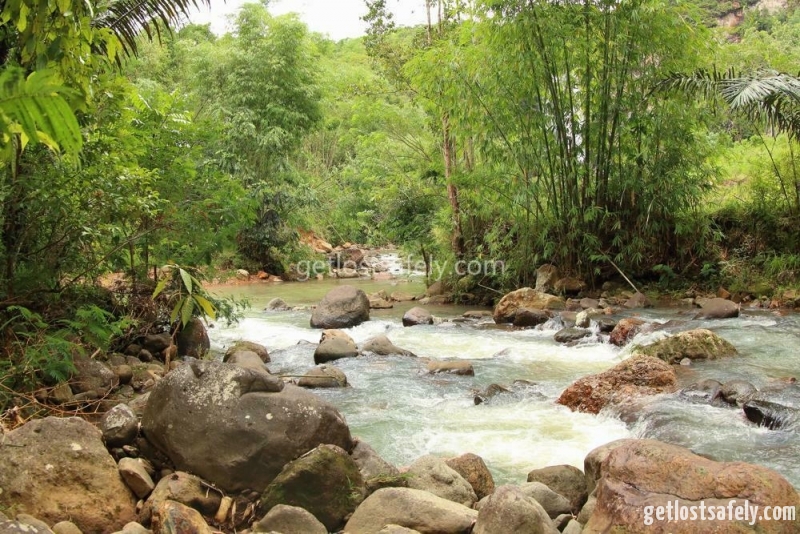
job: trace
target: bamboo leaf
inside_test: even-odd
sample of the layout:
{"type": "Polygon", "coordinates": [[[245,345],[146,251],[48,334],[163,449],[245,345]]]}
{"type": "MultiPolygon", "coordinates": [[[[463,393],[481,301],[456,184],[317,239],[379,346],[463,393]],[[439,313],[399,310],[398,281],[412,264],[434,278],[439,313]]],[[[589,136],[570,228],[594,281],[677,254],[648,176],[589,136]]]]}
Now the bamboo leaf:
{"type": "Polygon", "coordinates": [[[158,282],[158,283],[156,287],[152,296],[154,300],[165,288],[167,284],[168,280],[167,279],[163,279],[158,282]]]}
{"type": "Polygon", "coordinates": [[[191,319],[194,308],[194,300],[191,298],[185,298],[181,310],[181,322],[184,327],[188,324],[191,319]]]}
{"type": "Polygon", "coordinates": [[[216,320],[216,310],[213,304],[209,300],[204,297],[196,294],[193,298],[208,317],[213,320],[216,320]]]}
{"type": "Polygon", "coordinates": [[[193,291],[193,287],[192,278],[188,272],[183,269],[179,269],[179,272],[188,293],[191,295],[193,291]]]}

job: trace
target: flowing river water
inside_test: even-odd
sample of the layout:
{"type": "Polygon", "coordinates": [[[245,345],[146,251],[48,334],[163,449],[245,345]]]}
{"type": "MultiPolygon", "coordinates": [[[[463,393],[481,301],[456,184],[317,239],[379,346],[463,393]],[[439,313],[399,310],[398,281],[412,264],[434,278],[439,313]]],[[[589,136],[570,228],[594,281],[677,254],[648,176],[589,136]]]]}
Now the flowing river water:
{"type": "MultiPolygon", "coordinates": [[[[576,413],[554,403],[562,390],[579,377],[605,370],[627,357],[631,348],[620,349],[591,337],[572,347],[557,344],[552,337],[561,326],[551,322],[534,329],[495,328],[490,318],[477,322],[456,322],[467,308],[455,306],[425,306],[435,316],[450,320],[435,326],[402,327],[401,316],[416,303],[396,303],[392,310],[371,310],[371,320],[347,331],[358,344],[377,334],[386,334],[394,344],[425,358],[470,360],[476,376],[427,375],[422,359],[398,356],[370,356],[337,360],[334,364],[344,371],[352,388],[313,390],[344,413],[353,434],[372,445],[384,458],[397,465],[406,465],[425,454],[451,456],[471,452],[483,457],[498,483],[523,483],[529,470],[556,464],[572,464],[582,469],[584,456],[594,447],[622,437],[647,437],[682,445],[716,460],[749,462],[772,467],[800,488],[800,440],[797,433],[757,427],[745,419],[741,410],[694,403],[675,394],[656,397],[637,406],[635,418],[608,412],[595,415],[576,413]],[[495,382],[512,390],[476,406],[474,395],[495,382]]],[[[230,327],[218,325],[210,330],[213,350],[221,352],[236,340],[243,339],[264,344],[271,353],[271,373],[298,377],[314,366],[313,353],[321,331],[309,328],[310,311],[263,312],[264,305],[274,297],[281,297],[291,306],[309,306],[316,303],[337,283],[356,285],[368,293],[381,290],[423,294],[425,287],[418,276],[397,280],[334,280],[231,286],[215,290],[216,294],[248,297],[252,307],[243,320],[230,327]]],[[[732,343],[741,355],[728,359],[698,363],[677,369],[681,386],[710,377],[721,381],[745,379],[760,388],[781,377],[796,376],[800,338],[800,315],[744,310],[739,318],[713,321],[692,320],[692,311],[676,308],[635,311],[639,316],[657,322],[676,321],[676,329],[710,328],[732,343]]],[[[637,336],[632,343],[647,343],[668,335],[668,330],[637,336]]]]}

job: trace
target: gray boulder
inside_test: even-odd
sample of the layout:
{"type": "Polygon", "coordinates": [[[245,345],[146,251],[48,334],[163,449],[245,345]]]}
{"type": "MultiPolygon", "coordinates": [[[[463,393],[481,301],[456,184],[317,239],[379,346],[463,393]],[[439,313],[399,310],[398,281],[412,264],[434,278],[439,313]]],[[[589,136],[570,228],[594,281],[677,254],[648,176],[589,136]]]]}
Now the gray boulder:
{"type": "Polygon", "coordinates": [[[404,314],[402,320],[403,326],[430,325],[434,323],[432,315],[425,309],[421,307],[413,307],[404,314]]]}
{"type": "Polygon", "coordinates": [[[515,313],[513,317],[513,325],[519,327],[532,327],[547,322],[552,317],[552,313],[547,310],[541,309],[520,308],[515,313]]]}
{"type": "Polygon", "coordinates": [[[409,488],[424,490],[434,495],[471,507],[477,500],[476,494],[469,482],[462,477],[459,473],[447,465],[446,460],[431,455],[427,455],[420,458],[410,465],[407,472],[409,488]]]}
{"type": "Polygon", "coordinates": [[[361,290],[349,285],[341,285],[328,292],[313,312],[310,323],[312,328],[323,328],[328,329],[345,328],[356,326],[369,319],[369,300],[365,293],[361,290]]]}
{"type": "Polygon", "coordinates": [[[702,301],[700,313],[698,314],[696,318],[701,319],[721,319],[738,317],[740,312],[740,308],[738,304],[726,299],[717,297],[702,301]]]}
{"type": "Polygon", "coordinates": [[[218,362],[194,361],[171,372],[158,382],[151,393],[142,420],[142,430],[147,439],[170,458],[178,470],[196,473],[226,491],[233,492],[245,489],[260,491],[280,472],[284,465],[321,444],[334,444],[348,450],[352,447],[352,439],[345,420],[335,408],[320,398],[297,387],[288,385],[269,375],[218,362]]]}
{"type": "Polygon", "coordinates": [[[190,356],[194,358],[201,358],[205,356],[210,349],[210,342],[206,328],[202,320],[194,316],[178,333],[176,337],[176,342],[179,356],[190,356]]]}
{"type": "Polygon", "coordinates": [[[557,530],[541,505],[531,498],[525,495],[521,489],[515,486],[499,486],[493,494],[486,498],[481,507],[472,534],[492,534],[516,532],[530,534],[558,534],[557,530]]]}
{"type": "Polygon", "coordinates": [[[257,354],[263,363],[270,363],[270,357],[267,348],[261,344],[244,340],[240,340],[235,342],[232,346],[227,349],[222,362],[227,362],[236,352],[244,350],[253,352],[257,354]]]}
{"type": "Polygon", "coordinates": [[[273,506],[264,517],[253,525],[252,532],[257,533],[268,533],[272,532],[287,533],[320,534],[328,534],[328,529],[308,511],[300,507],[281,504],[273,506]]]}
{"type": "Polygon", "coordinates": [[[743,380],[734,380],[724,383],[720,389],[720,398],[729,404],[741,406],[747,399],[757,391],[756,387],[752,384],[743,380]]]}
{"type": "Polygon", "coordinates": [[[356,510],[343,530],[349,534],[374,534],[388,525],[396,525],[415,530],[422,534],[466,534],[470,532],[478,513],[470,508],[421,490],[406,488],[383,488],[370,495],[356,510]]]}
{"type": "Polygon", "coordinates": [[[398,469],[380,456],[370,445],[363,441],[358,440],[351,452],[351,456],[355,462],[364,480],[367,480],[382,476],[396,476],[400,474],[398,469]]]}
{"type": "Polygon", "coordinates": [[[149,523],[153,515],[166,501],[174,501],[185,505],[197,510],[206,517],[213,517],[219,508],[222,496],[218,490],[210,489],[209,484],[197,476],[183,472],[174,472],[160,479],[155,488],[145,502],[140,515],[142,522],[149,523]]]}
{"type": "Polygon", "coordinates": [[[379,355],[390,355],[415,356],[412,352],[398,347],[392,343],[386,335],[381,334],[371,338],[363,343],[361,350],[363,352],[370,352],[379,355]]]}
{"type": "Polygon", "coordinates": [[[260,356],[255,352],[247,350],[237,350],[224,362],[230,365],[235,365],[243,368],[265,373],[269,372],[260,356]]]}
{"type": "Polygon", "coordinates": [[[137,436],[139,423],[138,418],[132,409],[125,404],[118,404],[102,416],[100,423],[100,429],[105,443],[108,448],[113,448],[120,447],[133,443],[137,436]]]}
{"type": "Polygon", "coordinates": [[[105,363],[80,355],[73,358],[73,362],[76,370],[69,382],[72,392],[76,394],[93,392],[99,397],[106,395],[115,387],[119,384],[119,380],[116,374],[105,363]]]}
{"type": "Polygon", "coordinates": [[[555,341],[559,343],[569,343],[576,342],[591,335],[591,331],[587,329],[574,327],[569,327],[558,331],[554,337],[555,341]]]}
{"type": "Polygon", "coordinates": [[[562,514],[570,513],[572,508],[570,503],[566,498],[544,484],[540,482],[529,482],[518,486],[523,494],[539,503],[552,520],[562,514]]]}
{"type": "Polygon", "coordinates": [[[348,382],[345,373],[339,369],[331,365],[321,364],[307,371],[304,376],[300,378],[297,384],[300,387],[313,389],[314,388],[331,388],[348,387],[348,382]]]}
{"type": "Polygon", "coordinates": [[[358,356],[358,351],[357,346],[351,337],[343,331],[334,329],[327,329],[323,331],[320,342],[314,353],[314,360],[316,364],[324,363],[344,358],[358,356]]]}
{"type": "Polygon", "coordinates": [[[527,482],[540,482],[546,485],[550,489],[563,496],[570,502],[571,510],[572,514],[577,514],[586,501],[588,497],[585,474],[579,469],[571,465],[555,465],[533,470],[528,473],[527,478],[527,482]]]}

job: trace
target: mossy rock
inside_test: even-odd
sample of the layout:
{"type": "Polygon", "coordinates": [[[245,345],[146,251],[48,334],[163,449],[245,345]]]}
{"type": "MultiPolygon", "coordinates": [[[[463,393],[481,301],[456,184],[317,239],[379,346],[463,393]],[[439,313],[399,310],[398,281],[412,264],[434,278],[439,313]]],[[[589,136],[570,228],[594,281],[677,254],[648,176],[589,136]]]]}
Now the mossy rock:
{"type": "Polygon", "coordinates": [[[332,445],[321,445],[303,456],[285,465],[282,471],[267,487],[263,493],[260,506],[262,513],[267,513],[274,505],[283,504],[303,508],[315,516],[330,531],[335,531],[344,524],[345,518],[354,512],[357,506],[363,501],[366,491],[364,481],[355,462],[343,449],[332,445]]]}
{"type": "Polygon", "coordinates": [[[734,356],[738,354],[737,349],[729,342],[710,330],[704,329],[697,329],[679,333],[675,335],[646,346],[634,348],[634,353],[658,358],[670,364],[680,363],[685,357],[693,361],[698,360],[713,360],[719,358],[734,356]]]}

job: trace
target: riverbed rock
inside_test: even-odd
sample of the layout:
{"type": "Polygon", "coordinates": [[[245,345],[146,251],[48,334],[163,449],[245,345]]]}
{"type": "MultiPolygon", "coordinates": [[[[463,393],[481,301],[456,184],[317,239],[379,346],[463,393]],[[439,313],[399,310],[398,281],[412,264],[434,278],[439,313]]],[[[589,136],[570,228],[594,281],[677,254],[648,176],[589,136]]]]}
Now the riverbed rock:
{"type": "Polygon", "coordinates": [[[391,301],[379,298],[369,297],[369,301],[370,309],[392,309],[394,305],[391,301]]]}
{"type": "Polygon", "coordinates": [[[314,353],[314,360],[315,364],[319,364],[337,360],[342,358],[355,357],[358,355],[358,349],[352,338],[346,333],[341,330],[333,329],[327,329],[323,331],[320,342],[314,353]]]}
{"type": "Polygon", "coordinates": [[[557,280],[554,285],[554,292],[558,294],[569,295],[575,296],[586,290],[587,286],[583,280],[573,277],[564,277],[557,280]]]}
{"type": "Polygon", "coordinates": [[[369,320],[369,300],[365,293],[361,290],[349,285],[340,285],[329,291],[313,311],[310,323],[312,328],[336,329],[353,327],[369,320]]]}
{"type": "Polygon", "coordinates": [[[424,491],[410,488],[384,488],[378,490],[368,497],[356,510],[343,530],[349,534],[374,534],[388,525],[396,525],[416,530],[422,534],[466,534],[470,532],[479,512],[467,507],[424,491]]]}
{"type": "MultiPolygon", "coordinates": [[[[62,521],[57,523],[52,526],[52,530],[54,534],[83,534],[81,530],[73,523],[69,521],[62,521]]],[[[1,527],[0,531],[2,531],[1,527]]]]}
{"type": "Polygon", "coordinates": [[[743,404],[743,411],[748,420],[758,425],[773,429],[777,429],[793,431],[800,431],[800,385],[792,384],[777,390],[767,389],[752,393],[743,404]]]}
{"type": "Polygon", "coordinates": [[[252,532],[257,533],[280,533],[284,534],[288,533],[317,534],[328,534],[328,529],[315,516],[308,511],[300,507],[280,504],[273,507],[262,519],[253,524],[252,532]]]}
{"type": "Polygon", "coordinates": [[[584,534],[607,532],[695,534],[730,532],[743,533],[800,533],[800,519],[789,521],[756,521],[754,526],[745,521],[721,521],[717,520],[657,522],[652,527],[645,524],[645,506],[665,506],[678,500],[682,506],[699,506],[701,500],[707,506],[727,507],[732,498],[742,505],[746,500],[762,509],[766,506],[800,506],[800,497],[793,487],[779,474],[765,467],[738,462],[716,462],[694,454],[685,448],[652,440],[632,440],[613,449],[602,464],[603,475],[598,482],[596,491],[597,499],[594,512],[583,530],[584,534]]]}
{"type": "Polygon", "coordinates": [[[567,498],[553,490],[541,482],[528,482],[517,486],[522,490],[523,494],[539,503],[551,519],[554,519],[560,515],[571,513],[572,506],[567,498]]]}
{"type": "Polygon", "coordinates": [[[133,443],[138,433],[139,423],[138,418],[132,409],[125,404],[122,403],[115,406],[102,416],[99,427],[102,433],[103,439],[108,448],[120,447],[133,443]]]}
{"type": "Polygon", "coordinates": [[[591,336],[591,331],[584,328],[570,327],[559,330],[554,336],[554,340],[559,343],[573,343],[587,337],[591,336]]]}
{"type": "Polygon", "coordinates": [[[422,490],[465,506],[470,507],[477,501],[477,496],[470,483],[456,471],[447,465],[444,459],[431,455],[427,455],[418,459],[410,465],[407,472],[409,488],[422,490]]]}
{"type": "Polygon", "coordinates": [[[742,406],[747,399],[757,391],[757,388],[749,382],[742,380],[731,380],[721,385],[720,392],[720,398],[728,404],[742,406]]]}
{"type": "Polygon", "coordinates": [[[203,358],[208,352],[210,348],[210,342],[206,327],[201,319],[194,316],[185,327],[181,328],[176,337],[176,342],[179,356],[189,356],[195,358],[203,358]]]}
{"type": "Polygon", "coordinates": [[[481,507],[472,534],[492,534],[516,532],[530,534],[558,534],[557,530],[541,505],[527,495],[518,487],[510,485],[499,486],[494,493],[486,498],[481,507]]]}
{"type": "Polygon", "coordinates": [[[333,406],[320,398],[296,386],[286,385],[279,379],[263,373],[212,361],[194,361],[167,374],[152,390],[142,420],[142,430],[147,439],[170,458],[178,470],[193,472],[226,491],[233,492],[245,489],[260,491],[279,473],[284,465],[321,444],[330,443],[349,450],[353,444],[345,419],[333,406]]]}
{"type": "Polygon", "coordinates": [[[540,292],[547,293],[553,290],[555,282],[557,281],[559,277],[558,268],[551,264],[544,264],[537,269],[536,274],[535,290],[540,292]]]}
{"type": "Polygon", "coordinates": [[[339,369],[331,365],[321,364],[307,371],[304,376],[300,378],[297,384],[300,387],[313,389],[314,388],[333,388],[348,387],[348,382],[345,373],[339,369]]]}
{"type": "Polygon", "coordinates": [[[732,301],[725,298],[717,298],[706,299],[702,303],[700,313],[695,317],[698,319],[721,319],[738,317],[740,312],[740,306],[732,301]]]}
{"type": "Polygon", "coordinates": [[[258,354],[252,351],[240,349],[231,354],[225,363],[231,365],[235,365],[239,367],[252,370],[263,373],[268,373],[269,371],[258,354]]]}
{"type": "Polygon", "coordinates": [[[515,312],[512,323],[517,327],[533,327],[546,322],[553,316],[548,310],[544,310],[525,308],[520,308],[515,312]]]}
{"type": "Polygon", "coordinates": [[[653,304],[652,303],[647,296],[639,292],[637,292],[632,296],[625,301],[624,306],[629,309],[648,308],[652,308],[653,304]]]}
{"type": "Polygon", "coordinates": [[[150,522],[152,516],[165,502],[172,501],[180,503],[196,510],[206,517],[213,517],[219,508],[222,496],[220,491],[212,488],[208,483],[199,477],[188,473],[178,471],[163,477],[157,483],[155,488],[145,502],[140,513],[140,520],[145,523],[150,522]]]}
{"type": "Polygon", "coordinates": [[[415,357],[414,353],[396,346],[389,339],[386,335],[380,334],[369,339],[362,344],[361,351],[364,352],[370,352],[379,355],[398,355],[415,357]]]}
{"type": "Polygon", "coordinates": [[[720,394],[721,384],[718,380],[706,379],[701,381],[693,383],[681,389],[679,394],[682,398],[692,402],[708,404],[717,399],[720,394]]]}
{"type": "Polygon", "coordinates": [[[127,485],[139,499],[143,499],[153,491],[155,484],[145,468],[141,460],[132,458],[122,458],[118,464],[118,468],[123,479],[127,485]]]}
{"type": "Polygon", "coordinates": [[[33,525],[21,520],[7,520],[0,519],[0,533],[5,534],[54,534],[52,530],[45,524],[39,523],[33,525]]]}
{"type": "Polygon", "coordinates": [[[75,367],[75,371],[69,382],[71,389],[74,394],[93,392],[99,397],[106,395],[115,387],[119,384],[119,380],[115,373],[104,363],[93,359],[83,355],[76,355],[73,359],[73,363],[75,367]]]}
{"type": "Polygon", "coordinates": [[[735,356],[739,353],[733,345],[712,331],[705,329],[696,329],[679,333],[646,346],[639,346],[634,349],[634,353],[641,354],[658,358],[670,364],[678,363],[686,357],[693,361],[700,360],[713,360],[719,358],[735,356]]]}
{"type": "Polygon", "coordinates": [[[263,363],[270,363],[270,357],[267,348],[261,344],[244,340],[238,340],[227,349],[223,358],[223,362],[228,362],[231,357],[240,351],[248,351],[256,353],[263,363]]]}
{"type": "Polygon", "coordinates": [[[627,344],[640,330],[643,325],[645,325],[645,321],[637,318],[630,317],[619,320],[610,335],[609,342],[614,345],[621,347],[627,344]]]}
{"type": "Polygon", "coordinates": [[[650,356],[634,355],[606,371],[598,374],[589,375],[578,380],[571,385],[562,393],[556,403],[568,406],[571,410],[597,414],[606,406],[616,404],[634,397],[674,392],[677,387],[676,373],[672,367],[659,359],[650,356]]]}
{"type": "Polygon", "coordinates": [[[152,519],[152,529],[155,534],[212,534],[212,530],[205,521],[201,514],[197,511],[180,503],[172,501],[165,501],[154,513],[152,519]]]}
{"type": "Polygon", "coordinates": [[[538,482],[542,483],[555,492],[565,497],[570,504],[571,512],[576,515],[585,503],[588,497],[588,493],[586,489],[586,478],[584,472],[577,468],[571,465],[555,465],[530,471],[527,476],[527,482],[538,482]]]}
{"type": "Polygon", "coordinates": [[[505,295],[498,303],[495,308],[493,318],[496,324],[507,323],[513,323],[517,311],[524,308],[544,310],[549,309],[564,309],[565,302],[563,298],[526,287],[511,292],[505,295]]]}
{"type": "MultiPolygon", "coordinates": [[[[147,350],[152,354],[156,354],[160,353],[172,344],[172,338],[169,332],[161,332],[163,333],[149,334],[142,338],[140,350],[147,350]]],[[[138,354],[130,354],[133,356],[137,356],[138,354]]]]}
{"type": "Polygon", "coordinates": [[[281,311],[288,311],[290,308],[286,302],[281,298],[277,297],[270,300],[265,307],[264,311],[278,312],[281,311]]]}
{"type": "Polygon", "coordinates": [[[403,326],[430,325],[434,323],[433,316],[425,309],[421,307],[414,307],[407,311],[403,316],[402,320],[403,326]]]}
{"type": "Polygon", "coordinates": [[[377,477],[386,476],[392,477],[400,474],[399,470],[380,456],[368,443],[357,439],[355,445],[351,452],[351,456],[358,467],[363,479],[366,481],[377,477]]]}
{"type": "Polygon", "coordinates": [[[282,471],[267,487],[263,493],[259,505],[262,513],[269,511],[275,505],[282,504],[300,507],[306,510],[323,523],[328,530],[334,531],[344,523],[345,518],[354,511],[364,498],[366,492],[364,481],[356,464],[346,451],[338,447],[330,445],[321,445],[297,459],[285,465],[282,471]]]}
{"type": "Polygon", "coordinates": [[[478,500],[482,499],[495,491],[495,487],[494,479],[484,461],[480,456],[471,453],[467,453],[445,460],[446,464],[460,475],[470,484],[474,491],[478,500]]]}
{"type": "Polygon", "coordinates": [[[101,431],[83,419],[48,417],[44,419],[33,420],[3,435],[0,458],[0,508],[5,509],[12,507],[18,512],[25,512],[50,524],[69,519],[85,532],[112,532],[119,529],[126,523],[136,519],[135,498],[123,482],[116,465],[103,443],[101,431]]]}
{"type": "Polygon", "coordinates": [[[445,373],[463,376],[475,376],[473,365],[469,361],[459,360],[450,360],[446,361],[430,360],[426,366],[428,374],[434,374],[445,373]]]}

